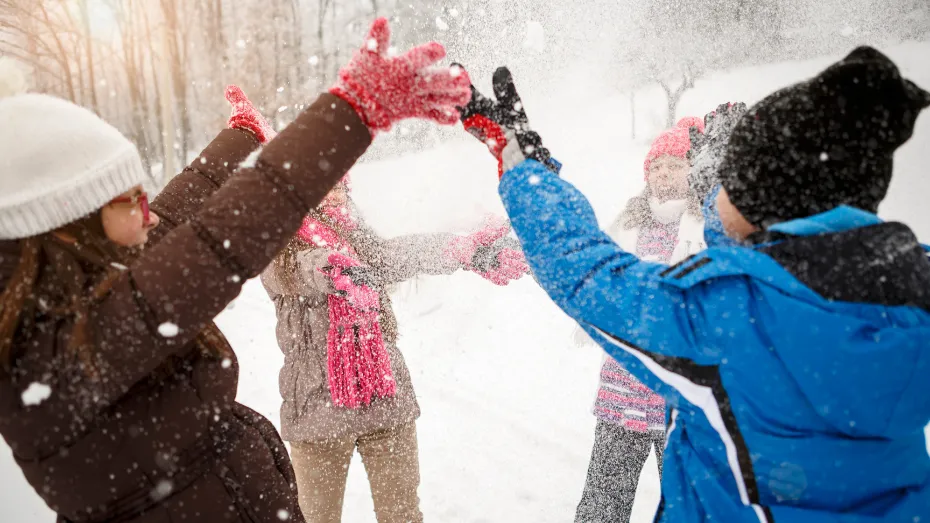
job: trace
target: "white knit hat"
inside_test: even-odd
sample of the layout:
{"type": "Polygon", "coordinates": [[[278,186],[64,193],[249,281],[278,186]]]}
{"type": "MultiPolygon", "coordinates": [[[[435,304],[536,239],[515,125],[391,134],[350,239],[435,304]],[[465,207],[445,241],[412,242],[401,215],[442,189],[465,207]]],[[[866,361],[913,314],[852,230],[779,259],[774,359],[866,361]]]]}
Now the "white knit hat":
{"type": "Polygon", "coordinates": [[[84,108],[54,97],[36,94],[24,94],[0,99],[0,239],[19,239],[51,231],[91,214],[136,185],[144,185],[147,190],[155,190],[156,182],[144,168],[136,147],[115,128],[84,108]]]}

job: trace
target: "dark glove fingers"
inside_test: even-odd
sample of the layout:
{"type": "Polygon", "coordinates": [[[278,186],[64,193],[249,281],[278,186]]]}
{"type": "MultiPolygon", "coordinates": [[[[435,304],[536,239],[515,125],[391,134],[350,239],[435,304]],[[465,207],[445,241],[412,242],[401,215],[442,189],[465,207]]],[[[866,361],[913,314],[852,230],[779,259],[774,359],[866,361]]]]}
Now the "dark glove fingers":
{"type": "Polygon", "coordinates": [[[499,266],[498,254],[500,250],[493,245],[481,245],[477,246],[471,261],[471,269],[480,273],[485,273],[499,266]]]}
{"type": "Polygon", "coordinates": [[[521,99],[516,89],[512,75],[507,67],[500,67],[494,73],[492,82],[494,91],[503,120],[502,124],[512,128],[516,131],[520,131],[525,129],[528,123],[528,119],[521,99]]]}
{"type": "Polygon", "coordinates": [[[706,140],[706,136],[696,127],[693,126],[689,128],[689,134],[690,148],[687,154],[688,161],[693,161],[693,159],[698,153],[703,146],[706,140]]]}

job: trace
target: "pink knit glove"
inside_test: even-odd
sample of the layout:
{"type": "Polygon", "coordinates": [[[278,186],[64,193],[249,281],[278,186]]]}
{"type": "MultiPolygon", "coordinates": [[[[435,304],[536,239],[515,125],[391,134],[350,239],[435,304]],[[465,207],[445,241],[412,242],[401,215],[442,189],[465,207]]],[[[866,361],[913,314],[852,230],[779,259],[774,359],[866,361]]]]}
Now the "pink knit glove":
{"type": "Polygon", "coordinates": [[[366,286],[356,284],[344,271],[349,268],[361,266],[360,262],[349,256],[339,253],[333,253],[327,258],[331,268],[326,274],[332,279],[335,289],[344,295],[349,302],[356,308],[364,310],[372,310],[380,307],[380,297],[378,292],[366,286]]]}
{"type": "Polygon", "coordinates": [[[431,42],[417,47],[398,57],[389,57],[390,33],[387,19],[379,18],[372,24],[366,43],[340,71],[338,83],[330,89],[330,93],[338,96],[353,106],[373,134],[377,131],[388,131],[394,123],[407,118],[424,118],[448,125],[455,124],[460,116],[456,107],[464,105],[470,100],[470,80],[466,72],[459,67],[447,68],[433,65],[446,56],[442,44],[431,42]]]}
{"type": "Polygon", "coordinates": [[[231,129],[242,129],[247,130],[254,134],[261,144],[265,144],[276,136],[277,134],[264,117],[258,111],[239,87],[234,85],[231,85],[226,88],[225,96],[232,106],[231,115],[227,125],[231,129]]]}
{"type": "Polygon", "coordinates": [[[471,268],[474,255],[479,247],[489,247],[509,233],[510,225],[504,218],[490,216],[485,219],[485,224],[483,228],[467,236],[456,236],[449,244],[443,252],[446,257],[459,263],[466,269],[471,268]]]}
{"type": "Polygon", "coordinates": [[[496,285],[505,286],[511,281],[519,279],[530,272],[530,269],[523,253],[509,248],[504,248],[498,255],[499,266],[490,270],[485,272],[478,272],[479,275],[496,285]]]}
{"type": "Polygon", "coordinates": [[[470,235],[453,239],[447,247],[444,254],[462,265],[465,269],[476,273],[494,284],[504,286],[513,280],[518,279],[530,271],[523,252],[508,248],[501,249],[496,256],[496,266],[483,270],[475,267],[474,261],[477,250],[491,248],[499,240],[508,234],[510,230],[510,225],[506,220],[496,217],[488,217],[482,229],[470,235]]]}

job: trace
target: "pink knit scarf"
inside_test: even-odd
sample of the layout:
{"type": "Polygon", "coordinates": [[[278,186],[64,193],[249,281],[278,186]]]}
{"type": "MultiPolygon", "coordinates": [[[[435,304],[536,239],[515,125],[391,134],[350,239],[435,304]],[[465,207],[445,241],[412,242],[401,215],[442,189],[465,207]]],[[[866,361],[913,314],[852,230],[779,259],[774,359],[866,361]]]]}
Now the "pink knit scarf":
{"type": "MultiPolygon", "coordinates": [[[[315,218],[307,217],[298,233],[298,237],[308,244],[337,251],[329,257],[330,268],[324,273],[332,279],[334,287],[342,294],[329,294],[328,299],[329,327],[327,337],[328,379],[333,405],[355,409],[370,405],[375,398],[388,398],[396,396],[396,383],[392,374],[390,358],[386,350],[379,320],[379,295],[377,291],[364,286],[355,285],[343,271],[350,267],[361,265],[352,246],[332,227],[315,218]]],[[[354,226],[354,222],[348,221],[340,224],[354,226]]]]}

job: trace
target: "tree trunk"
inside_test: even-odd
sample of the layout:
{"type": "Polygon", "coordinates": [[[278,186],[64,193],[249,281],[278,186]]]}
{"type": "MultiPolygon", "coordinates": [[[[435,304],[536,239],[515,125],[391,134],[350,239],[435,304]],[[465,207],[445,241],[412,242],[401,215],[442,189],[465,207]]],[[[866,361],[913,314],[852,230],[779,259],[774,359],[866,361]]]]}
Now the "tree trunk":
{"type": "Polygon", "coordinates": [[[317,37],[318,67],[317,72],[318,87],[325,85],[328,68],[328,63],[326,47],[324,38],[325,36],[324,32],[325,16],[329,0],[318,0],[317,37]]]}
{"type": "Polygon", "coordinates": [[[635,90],[630,90],[630,100],[631,122],[631,139],[636,139],[636,121],[635,98],[635,90]]]}
{"type": "Polygon", "coordinates": [[[165,180],[167,176],[172,176],[176,172],[176,155],[174,145],[174,115],[175,105],[173,101],[171,75],[171,62],[167,29],[162,27],[157,39],[152,38],[152,26],[157,21],[163,23],[162,15],[155,4],[143,4],[150,10],[146,15],[146,27],[148,35],[148,41],[155,51],[151,55],[151,63],[157,102],[160,106],[159,129],[162,138],[163,154],[163,168],[162,179],[165,180]]]}
{"type": "Polygon", "coordinates": [[[658,80],[658,82],[666,94],[667,100],[667,111],[666,128],[669,129],[675,126],[676,122],[677,107],[684,93],[694,85],[694,77],[685,73],[682,77],[682,83],[673,92],[665,81],[658,80]]]}
{"type": "Polygon", "coordinates": [[[63,78],[70,102],[77,103],[76,93],[74,87],[74,82],[67,51],[66,53],[64,46],[54,26],[51,21],[47,11],[44,6],[40,4],[40,6],[45,22],[48,27],[50,33],[59,53],[57,60],[62,69],[64,74],[63,78]]]}
{"type": "Polygon", "coordinates": [[[87,0],[82,0],[80,4],[82,20],[85,31],[84,39],[86,44],[86,50],[88,70],[88,78],[90,90],[90,100],[91,106],[95,112],[99,114],[99,107],[96,92],[96,86],[93,43],[87,0]]]}
{"type": "Polygon", "coordinates": [[[307,63],[303,48],[303,25],[300,10],[299,0],[292,0],[290,3],[293,35],[291,44],[294,67],[294,78],[295,84],[293,88],[298,91],[307,80],[307,63]]]}
{"type": "MultiPolygon", "coordinates": [[[[186,72],[182,55],[186,47],[186,37],[180,26],[180,19],[178,15],[178,3],[174,0],[162,0],[162,5],[164,20],[166,26],[165,34],[167,38],[167,54],[166,58],[169,62],[170,76],[172,83],[172,89],[175,100],[174,108],[177,112],[179,147],[179,152],[182,163],[186,163],[192,131],[187,102],[187,89],[186,72]]],[[[176,173],[164,173],[172,177],[176,173]]]]}

